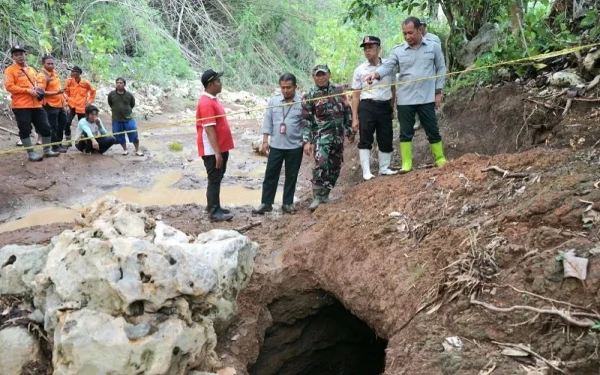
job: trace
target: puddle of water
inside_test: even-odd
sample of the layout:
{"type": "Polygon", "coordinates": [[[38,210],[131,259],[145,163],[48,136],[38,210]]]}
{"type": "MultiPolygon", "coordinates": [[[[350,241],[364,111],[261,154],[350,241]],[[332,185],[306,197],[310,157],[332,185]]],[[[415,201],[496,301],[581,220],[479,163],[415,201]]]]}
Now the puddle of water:
{"type": "MultiPolygon", "coordinates": [[[[177,183],[184,175],[180,172],[172,172],[156,177],[156,182],[152,188],[148,190],[140,190],[130,187],[119,189],[105,194],[105,196],[114,196],[123,201],[136,203],[144,207],[153,205],[164,206],[190,204],[191,203],[206,205],[206,190],[187,190],[170,187],[177,183]]],[[[221,186],[221,200],[222,204],[227,206],[232,205],[236,206],[243,205],[256,205],[260,204],[261,196],[261,189],[254,190],[248,189],[241,186],[221,186]]]]}
{"type": "MultiPolygon", "coordinates": [[[[170,187],[179,181],[184,175],[180,172],[172,172],[155,177],[155,184],[148,190],[141,190],[130,187],[123,188],[103,194],[102,196],[114,196],[123,201],[136,203],[144,207],[151,206],[167,206],[189,204],[206,205],[206,190],[186,190],[170,187]]],[[[63,222],[71,222],[77,214],[77,210],[65,208],[46,208],[32,212],[18,220],[0,225],[0,233],[40,225],[45,225],[63,222]]],[[[239,186],[221,186],[221,201],[224,206],[259,205],[261,200],[261,189],[252,190],[239,186]]],[[[276,201],[281,201],[281,190],[276,193],[276,201]]]]}
{"type": "Polygon", "coordinates": [[[52,207],[49,207],[32,212],[21,219],[0,225],[0,233],[12,231],[40,225],[45,225],[63,222],[70,222],[74,220],[78,212],[73,209],[52,207]]]}

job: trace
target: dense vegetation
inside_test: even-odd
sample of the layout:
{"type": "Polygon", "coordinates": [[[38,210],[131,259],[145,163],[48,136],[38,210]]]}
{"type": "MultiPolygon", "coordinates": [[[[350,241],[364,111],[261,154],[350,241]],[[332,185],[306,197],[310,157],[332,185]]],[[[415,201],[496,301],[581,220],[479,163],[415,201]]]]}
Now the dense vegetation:
{"type": "MultiPolygon", "coordinates": [[[[500,27],[500,36],[493,50],[479,58],[476,66],[528,56],[598,40],[600,32],[597,2],[586,0],[536,0],[529,2],[518,0],[302,0],[295,2],[271,0],[82,0],[0,0],[0,46],[4,52],[17,43],[29,47],[31,63],[38,67],[40,55],[51,53],[59,59],[84,66],[97,81],[120,75],[139,80],[158,83],[168,80],[193,78],[194,73],[210,67],[226,70],[231,83],[240,88],[272,86],[279,74],[287,70],[298,74],[304,84],[309,81],[308,70],[317,61],[329,62],[336,82],[349,82],[353,69],[363,58],[358,45],[363,35],[379,35],[383,38],[384,55],[394,45],[401,42],[400,23],[408,15],[426,16],[431,19],[430,30],[443,38],[445,51],[453,68],[457,68],[455,58],[466,41],[472,39],[485,22],[497,22],[500,27]]],[[[524,75],[536,68],[531,64],[512,67],[516,75],[524,75]]],[[[476,79],[490,79],[493,72],[487,72],[476,79]]],[[[5,54],[3,64],[10,62],[5,54]]]]}

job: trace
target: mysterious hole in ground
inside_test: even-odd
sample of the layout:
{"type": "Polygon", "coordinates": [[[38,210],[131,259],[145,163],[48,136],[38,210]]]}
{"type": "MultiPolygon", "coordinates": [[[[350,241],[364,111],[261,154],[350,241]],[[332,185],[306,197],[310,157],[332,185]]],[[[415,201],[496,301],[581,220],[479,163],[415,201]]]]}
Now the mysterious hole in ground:
{"type": "Polygon", "coordinates": [[[258,359],[249,369],[250,375],[376,375],[384,373],[386,340],[379,338],[369,326],[351,313],[337,300],[322,290],[317,290],[278,299],[268,306],[274,323],[266,332],[263,346],[261,347],[258,359]]]}

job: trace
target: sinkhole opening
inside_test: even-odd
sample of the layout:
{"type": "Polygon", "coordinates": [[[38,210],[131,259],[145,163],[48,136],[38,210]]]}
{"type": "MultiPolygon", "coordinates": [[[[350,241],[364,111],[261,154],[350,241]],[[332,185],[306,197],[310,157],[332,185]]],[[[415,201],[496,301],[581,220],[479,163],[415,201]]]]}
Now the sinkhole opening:
{"type": "Polygon", "coordinates": [[[250,375],[379,375],[384,372],[387,341],[381,338],[364,322],[350,312],[335,298],[322,290],[316,290],[277,299],[268,306],[274,324],[267,330],[257,361],[249,369],[250,375]]]}

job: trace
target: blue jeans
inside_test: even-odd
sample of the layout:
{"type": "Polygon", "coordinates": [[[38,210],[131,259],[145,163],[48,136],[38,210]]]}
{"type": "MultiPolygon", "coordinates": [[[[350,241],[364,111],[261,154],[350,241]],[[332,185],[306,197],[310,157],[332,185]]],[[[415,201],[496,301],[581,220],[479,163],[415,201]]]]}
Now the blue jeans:
{"type": "Polygon", "coordinates": [[[130,143],[137,143],[139,139],[138,137],[137,128],[135,120],[132,119],[127,121],[112,121],[112,131],[114,136],[118,144],[125,144],[126,140],[125,135],[128,138],[130,143]],[[129,132],[122,134],[114,134],[115,133],[124,132],[127,131],[129,132]]]}

